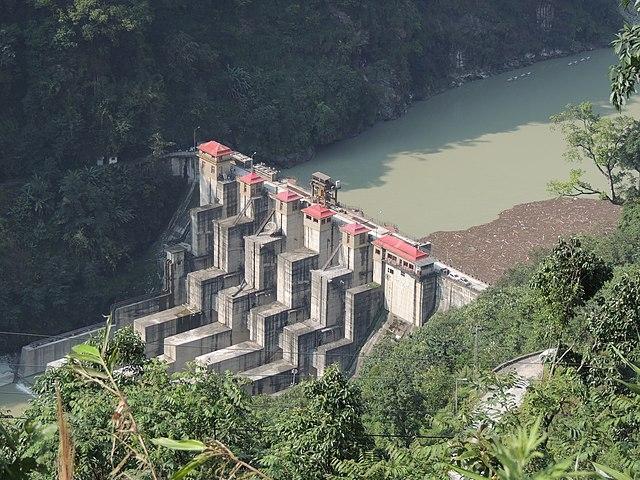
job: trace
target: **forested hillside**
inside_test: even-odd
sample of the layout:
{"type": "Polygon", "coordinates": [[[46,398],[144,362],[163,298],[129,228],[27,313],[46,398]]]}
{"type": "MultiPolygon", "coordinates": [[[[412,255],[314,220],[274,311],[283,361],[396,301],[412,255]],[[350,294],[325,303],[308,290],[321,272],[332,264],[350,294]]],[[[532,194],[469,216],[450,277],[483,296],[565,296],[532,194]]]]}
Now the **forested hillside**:
{"type": "Polygon", "coordinates": [[[142,155],[170,140],[182,147],[191,145],[196,126],[200,138],[214,137],[246,152],[257,151],[260,160],[303,158],[312,148],[358,132],[376,120],[398,115],[413,98],[426,96],[445,87],[466,74],[503,68],[506,62],[557,49],[565,51],[606,44],[619,23],[615,2],[608,0],[498,0],[490,2],[427,0],[401,0],[390,2],[342,0],[311,0],[307,1],[197,0],[186,2],[168,0],[0,0],[0,177],[23,177],[46,163],[68,168],[93,164],[97,156],[116,155],[126,159],[142,155]]]}

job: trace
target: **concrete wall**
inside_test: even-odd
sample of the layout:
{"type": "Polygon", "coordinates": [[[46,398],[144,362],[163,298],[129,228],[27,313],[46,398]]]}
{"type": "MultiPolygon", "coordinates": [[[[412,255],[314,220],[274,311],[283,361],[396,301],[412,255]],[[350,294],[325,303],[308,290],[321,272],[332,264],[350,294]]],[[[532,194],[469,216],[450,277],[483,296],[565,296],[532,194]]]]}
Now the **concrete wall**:
{"type": "Polygon", "coordinates": [[[318,254],[308,249],[300,249],[290,252],[286,252],[278,256],[277,301],[286,305],[290,308],[300,308],[308,312],[310,307],[310,298],[311,270],[318,269],[318,254]]]}
{"type": "Polygon", "coordinates": [[[340,340],[324,345],[318,347],[313,358],[317,376],[321,376],[328,367],[333,364],[337,364],[341,370],[346,371],[355,358],[353,350],[353,343],[349,340],[345,338],[340,340]]]}
{"type": "Polygon", "coordinates": [[[188,271],[187,253],[188,245],[180,243],[167,248],[166,253],[167,259],[171,265],[171,291],[173,295],[173,305],[179,305],[186,302],[186,278],[188,271]]]}
{"type": "Polygon", "coordinates": [[[245,279],[248,284],[259,290],[276,287],[277,273],[277,257],[283,250],[285,242],[283,237],[274,237],[267,235],[245,236],[245,279]]]}
{"type": "Polygon", "coordinates": [[[195,153],[196,152],[187,154],[181,152],[173,155],[169,154],[165,158],[169,165],[172,176],[178,176],[187,179],[192,182],[198,180],[198,159],[195,153]]]}
{"type": "Polygon", "coordinates": [[[248,217],[241,216],[239,217],[232,217],[219,221],[214,221],[213,236],[213,242],[214,266],[229,273],[238,272],[243,272],[244,260],[244,237],[252,234],[254,229],[254,222],[248,217]]]}
{"type": "Polygon", "coordinates": [[[196,358],[196,363],[208,369],[217,373],[222,373],[226,371],[236,373],[255,368],[259,366],[263,363],[263,351],[260,345],[254,342],[246,341],[240,343],[236,343],[226,348],[203,355],[196,358]]]}
{"type": "Polygon", "coordinates": [[[345,306],[345,338],[352,340],[356,346],[359,346],[369,335],[377,314],[383,306],[383,289],[377,284],[371,283],[369,284],[352,288],[346,291],[345,306]]]}
{"type": "Polygon", "coordinates": [[[306,320],[306,321],[291,324],[283,328],[282,341],[283,359],[297,367],[301,375],[305,377],[316,373],[313,364],[313,356],[316,348],[321,342],[323,325],[313,320],[306,320]]]}
{"type": "Polygon", "coordinates": [[[443,312],[453,308],[460,307],[469,304],[479,296],[481,292],[474,289],[458,280],[445,276],[441,276],[438,281],[437,310],[439,312],[443,312]]]}
{"type": "Polygon", "coordinates": [[[298,379],[303,378],[300,372],[296,372],[296,368],[287,362],[280,360],[269,364],[260,366],[248,371],[243,372],[242,376],[251,381],[244,387],[246,392],[251,395],[266,394],[271,394],[282,390],[294,384],[298,379]]]}
{"type": "Polygon", "coordinates": [[[64,357],[70,352],[73,346],[86,342],[91,338],[100,334],[105,325],[104,322],[80,329],[71,331],[61,335],[43,340],[24,346],[21,351],[20,364],[18,371],[18,377],[28,377],[45,371],[48,364],[64,357]]]}
{"type": "Polygon", "coordinates": [[[187,298],[189,306],[200,311],[203,317],[203,323],[211,323],[217,320],[217,295],[219,291],[225,288],[225,272],[219,269],[214,267],[189,273],[187,277],[187,298]]]}
{"type": "Polygon", "coordinates": [[[155,357],[164,353],[164,340],[168,337],[193,329],[202,325],[202,318],[199,312],[189,308],[184,305],[180,305],[171,309],[138,319],[134,321],[134,329],[140,336],[146,347],[146,353],[148,357],[155,357]]]}
{"type": "Polygon", "coordinates": [[[217,322],[215,322],[165,338],[164,343],[164,355],[168,361],[172,361],[173,372],[183,369],[186,363],[201,355],[227,347],[231,345],[231,330],[227,327],[217,322]]]}
{"type": "Polygon", "coordinates": [[[112,310],[112,323],[118,328],[132,324],[134,320],[172,307],[173,305],[173,295],[170,293],[163,294],[120,306],[112,310]]]}
{"type": "Polygon", "coordinates": [[[213,253],[213,247],[212,243],[213,233],[213,221],[220,218],[222,211],[222,205],[208,205],[191,209],[190,213],[191,219],[191,237],[192,247],[191,251],[194,256],[203,256],[213,253]]]}
{"type": "Polygon", "coordinates": [[[288,307],[282,304],[276,302],[254,308],[250,313],[249,326],[250,339],[263,346],[264,350],[264,358],[265,362],[269,362],[277,358],[281,357],[280,339],[283,329],[288,323],[289,318],[288,307]]]}
{"type": "Polygon", "coordinates": [[[218,320],[232,329],[232,337],[233,343],[244,341],[249,339],[249,328],[248,323],[250,310],[256,307],[274,302],[274,297],[273,292],[269,290],[263,291],[258,291],[246,285],[244,286],[231,287],[218,293],[218,320]]]}
{"type": "Polygon", "coordinates": [[[419,301],[419,293],[416,288],[416,279],[411,274],[404,271],[399,268],[386,263],[384,275],[385,305],[390,312],[411,323],[416,324],[416,313],[415,306],[417,301],[419,301]]]}
{"type": "Polygon", "coordinates": [[[353,281],[353,286],[362,285],[371,282],[373,277],[373,270],[372,247],[369,242],[366,234],[361,234],[354,237],[344,233],[342,235],[343,240],[342,253],[343,264],[354,272],[353,281]]]}
{"type": "Polygon", "coordinates": [[[351,287],[352,275],[352,271],[344,267],[333,267],[326,270],[313,270],[311,273],[311,318],[318,321],[325,326],[344,325],[345,301],[345,291],[351,287]]]}

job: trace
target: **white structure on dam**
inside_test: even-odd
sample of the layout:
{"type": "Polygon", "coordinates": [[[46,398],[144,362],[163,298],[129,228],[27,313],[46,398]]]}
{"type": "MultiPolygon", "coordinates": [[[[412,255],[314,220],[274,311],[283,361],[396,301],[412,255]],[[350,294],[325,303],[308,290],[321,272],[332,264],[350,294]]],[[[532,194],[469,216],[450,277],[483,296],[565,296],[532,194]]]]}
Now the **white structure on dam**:
{"type": "MultiPolygon", "coordinates": [[[[348,370],[365,341],[388,313],[415,326],[422,326],[436,310],[467,303],[487,286],[472,279],[462,281],[430,256],[430,244],[419,244],[366,219],[362,214],[342,207],[337,200],[338,185],[330,177],[316,172],[310,181],[311,191],[275,179],[275,171],[253,165],[252,159],[212,140],[199,146],[198,159],[200,206],[191,210],[191,241],[168,248],[164,293],[119,306],[112,313],[117,328],[131,323],[146,344],[148,357],[159,357],[176,371],[190,361],[216,372],[230,371],[247,377],[252,393],[271,393],[289,386],[294,381],[321,374],[329,364],[336,363],[348,370]]],[[[60,358],[60,347],[54,349],[56,358],[50,358],[44,341],[24,348],[21,363],[32,366],[60,358]]]]}

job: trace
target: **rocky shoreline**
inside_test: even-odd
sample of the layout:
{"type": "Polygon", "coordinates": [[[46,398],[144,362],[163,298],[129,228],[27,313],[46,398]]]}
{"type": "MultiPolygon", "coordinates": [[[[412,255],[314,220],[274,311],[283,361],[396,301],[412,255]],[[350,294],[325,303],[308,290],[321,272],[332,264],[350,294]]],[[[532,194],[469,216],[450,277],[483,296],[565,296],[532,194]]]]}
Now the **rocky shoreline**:
{"type": "Polygon", "coordinates": [[[433,243],[433,254],[440,260],[472,276],[489,284],[494,284],[510,269],[519,264],[530,261],[535,251],[551,248],[559,238],[575,235],[601,235],[613,232],[618,224],[622,208],[603,200],[580,198],[558,198],[522,204],[501,212],[496,220],[461,231],[435,232],[422,239],[433,243]]]}

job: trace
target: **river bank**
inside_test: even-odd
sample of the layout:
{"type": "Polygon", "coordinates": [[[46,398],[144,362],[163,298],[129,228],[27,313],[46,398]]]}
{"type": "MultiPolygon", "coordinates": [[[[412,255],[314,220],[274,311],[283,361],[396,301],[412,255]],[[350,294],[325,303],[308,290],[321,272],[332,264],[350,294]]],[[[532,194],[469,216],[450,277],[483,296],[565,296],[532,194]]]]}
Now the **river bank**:
{"type": "Polygon", "coordinates": [[[619,220],[622,208],[607,201],[583,198],[558,198],[549,200],[521,204],[500,213],[498,218],[488,223],[457,231],[438,231],[423,238],[432,243],[434,257],[464,272],[489,284],[494,284],[510,269],[520,264],[529,262],[537,250],[552,248],[559,238],[575,235],[604,235],[614,231],[619,220]]]}
{"type": "MultiPolygon", "coordinates": [[[[565,58],[556,58],[466,84],[415,104],[399,119],[380,123],[358,136],[324,149],[313,162],[285,170],[283,174],[304,181],[315,171],[322,171],[341,181],[340,201],[359,208],[385,223],[397,225],[400,230],[416,238],[435,232],[463,230],[495,220],[500,212],[518,205],[553,198],[548,189],[549,181],[567,178],[572,166],[561,158],[567,147],[561,132],[553,129],[549,117],[563,110],[570,103],[591,102],[600,114],[616,115],[609,102],[608,67],[616,61],[611,49],[602,49],[565,58]]],[[[591,164],[583,163],[587,180],[599,186],[603,178],[591,164]]],[[[640,115],[640,101],[632,98],[626,109],[626,114],[640,115]]]]}
{"type": "Polygon", "coordinates": [[[463,68],[449,73],[434,84],[436,88],[428,88],[421,91],[411,91],[403,95],[397,93],[391,96],[397,102],[381,109],[380,116],[374,123],[361,130],[349,133],[332,143],[319,146],[310,146],[303,151],[274,158],[269,162],[279,169],[289,169],[312,161],[324,150],[347,140],[355,138],[382,123],[400,119],[413,107],[418,103],[427,101],[432,98],[468,84],[503,74],[508,73],[549,60],[566,58],[604,48],[610,45],[606,44],[595,44],[579,45],[572,49],[542,49],[539,53],[530,52],[518,57],[507,60],[498,66],[467,70],[463,68]]]}

